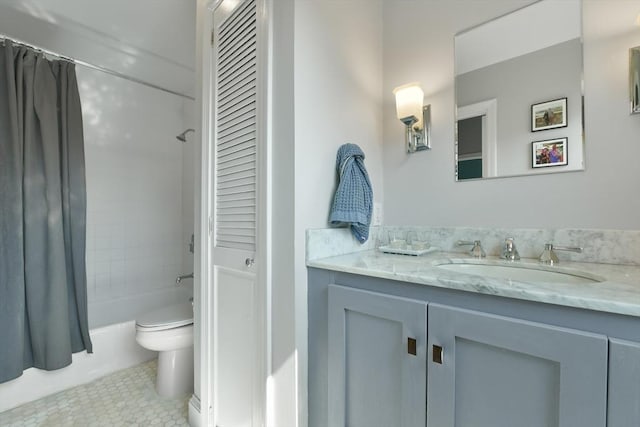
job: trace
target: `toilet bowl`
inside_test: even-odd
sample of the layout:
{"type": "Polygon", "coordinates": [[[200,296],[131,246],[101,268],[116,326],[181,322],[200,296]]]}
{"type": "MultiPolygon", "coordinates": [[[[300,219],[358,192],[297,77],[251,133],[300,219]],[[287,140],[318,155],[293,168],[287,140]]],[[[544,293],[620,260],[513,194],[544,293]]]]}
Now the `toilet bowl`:
{"type": "Polygon", "coordinates": [[[156,383],[156,390],[159,395],[165,397],[174,397],[193,392],[193,311],[191,303],[186,302],[161,308],[140,316],[136,321],[136,340],[138,344],[147,349],[159,352],[156,383]]]}

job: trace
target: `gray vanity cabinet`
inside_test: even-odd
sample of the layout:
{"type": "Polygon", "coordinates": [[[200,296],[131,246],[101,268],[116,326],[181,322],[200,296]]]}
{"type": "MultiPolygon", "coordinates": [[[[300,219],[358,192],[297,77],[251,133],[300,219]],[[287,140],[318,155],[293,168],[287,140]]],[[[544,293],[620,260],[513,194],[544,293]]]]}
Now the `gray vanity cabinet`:
{"type": "Polygon", "coordinates": [[[640,343],[611,338],[609,343],[608,414],[608,427],[619,427],[640,426],[640,343]]]}
{"type": "Polygon", "coordinates": [[[472,293],[431,286],[310,268],[309,303],[309,427],[621,427],[640,426],[640,317],[472,293]]]}
{"type": "Polygon", "coordinates": [[[425,302],[333,285],[328,286],[328,425],[334,427],[425,427],[426,400],[427,306],[425,302]]]}
{"type": "Polygon", "coordinates": [[[471,427],[486,426],[550,427],[555,426],[602,427],[606,425],[607,375],[607,337],[600,335],[435,304],[429,304],[429,342],[427,426],[471,427]]]}

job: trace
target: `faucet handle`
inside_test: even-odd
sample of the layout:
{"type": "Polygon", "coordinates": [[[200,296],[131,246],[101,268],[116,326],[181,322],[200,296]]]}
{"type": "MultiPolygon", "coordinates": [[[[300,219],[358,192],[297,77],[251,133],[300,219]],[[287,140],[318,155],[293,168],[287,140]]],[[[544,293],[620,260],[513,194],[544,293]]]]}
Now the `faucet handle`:
{"type": "Polygon", "coordinates": [[[553,265],[559,263],[559,259],[555,253],[555,250],[575,252],[578,253],[582,253],[583,249],[582,247],[573,247],[559,246],[555,246],[551,243],[546,243],[543,251],[539,258],[539,262],[545,264],[549,265],[553,265]]]}
{"type": "Polygon", "coordinates": [[[481,245],[481,240],[469,241],[460,240],[457,242],[457,246],[473,245],[472,249],[469,252],[470,255],[475,258],[482,258],[486,257],[486,254],[481,245]]]}
{"type": "Polygon", "coordinates": [[[576,247],[558,246],[552,245],[552,246],[554,250],[565,251],[573,252],[578,253],[582,253],[583,249],[582,247],[576,247]]]}

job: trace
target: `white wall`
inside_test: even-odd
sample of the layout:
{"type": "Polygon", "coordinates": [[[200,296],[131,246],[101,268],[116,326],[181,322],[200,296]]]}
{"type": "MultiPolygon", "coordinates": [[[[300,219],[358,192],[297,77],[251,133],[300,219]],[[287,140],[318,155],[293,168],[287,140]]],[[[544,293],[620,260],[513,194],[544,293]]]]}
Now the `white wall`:
{"type": "MultiPolygon", "coordinates": [[[[305,263],[305,230],[309,228],[323,228],[328,226],[328,217],[337,181],[335,167],[336,152],[341,145],[348,142],[358,144],[366,154],[365,163],[371,179],[375,202],[383,202],[381,89],[382,85],[382,1],[361,0],[345,1],[310,1],[295,3],[295,180],[295,314],[292,307],[283,313],[295,326],[295,346],[297,350],[300,376],[299,404],[300,419],[306,422],[306,410],[307,274],[305,263]]],[[[290,418],[286,418],[277,426],[292,426],[290,418]]]]}
{"type": "Polygon", "coordinates": [[[269,94],[271,161],[272,180],[270,188],[272,194],[271,217],[272,247],[270,252],[271,262],[271,294],[269,299],[271,319],[271,353],[269,357],[272,385],[273,406],[268,409],[269,426],[295,426],[298,415],[298,393],[296,373],[295,308],[296,287],[294,258],[296,253],[295,242],[295,134],[294,63],[295,1],[267,0],[267,6],[269,18],[270,56],[270,90],[269,94]]]}
{"type": "Polygon", "coordinates": [[[206,275],[208,265],[202,262],[203,254],[209,254],[206,250],[206,240],[202,233],[207,229],[208,215],[208,202],[201,197],[202,185],[203,160],[207,158],[206,142],[209,136],[203,134],[202,130],[208,125],[209,111],[203,103],[209,98],[206,94],[209,89],[209,76],[204,72],[209,69],[206,65],[209,57],[211,21],[212,15],[208,8],[208,0],[196,0],[195,61],[195,89],[196,99],[193,112],[195,133],[193,137],[194,151],[194,173],[196,178],[194,184],[194,231],[195,237],[194,276],[193,284],[194,298],[194,392],[189,404],[189,421],[191,425],[196,426],[204,425],[203,420],[208,412],[208,386],[209,378],[203,374],[202,366],[208,362],[204,359],[208,354],[203,355],[203,349],[207,346],[202,338],[204,334],[208,333],[208,328],[204,323],[208,322],[206,310],[209,298],[201,283],[206,275]]]}
{"type": "Polygon", "coordinates": [[[626,0],[584,0],[584,50],[586,169],[582,172],[454,183],[453,161],[454,141],[453,39],[455,33],[513,9],[524,2],[496,0],[455,2],[397,0],[384,2],[384,164],[385,224],[424,225],[531,227],[558,227],[640,229],[640,197],[636,197],[637,187],[636,159],[639,155],[640,116],[629,116],[628,92],[628,48],[640,45],[640,29],[633,23],[640,10],[638,2],[626,0]],[[422,81],[426,100],[432,107],[433,150],[408,156],[403,152],[401,124],[394,118],[392,88],[407,81],[422,81]]]}

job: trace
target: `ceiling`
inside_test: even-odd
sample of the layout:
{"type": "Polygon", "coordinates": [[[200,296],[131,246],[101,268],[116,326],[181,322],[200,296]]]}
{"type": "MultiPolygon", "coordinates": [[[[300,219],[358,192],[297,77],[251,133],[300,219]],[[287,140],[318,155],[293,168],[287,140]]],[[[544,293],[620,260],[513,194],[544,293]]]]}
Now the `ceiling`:
{"type": "Polygon", "coordinates": [[[87,30],[120,41],[129,46],[149,51],[193,69],[195,48],[195,0],[189,0],[72,0],[0,0],[0,3],[42,20],[87,30]]]}
{"type": "Polygon", "coordinates": [[[192,93],[195,64],[195,42],[196,0],[0,0],[0,33],[55,52],[114,70],[183,93],[192,93]]]}

